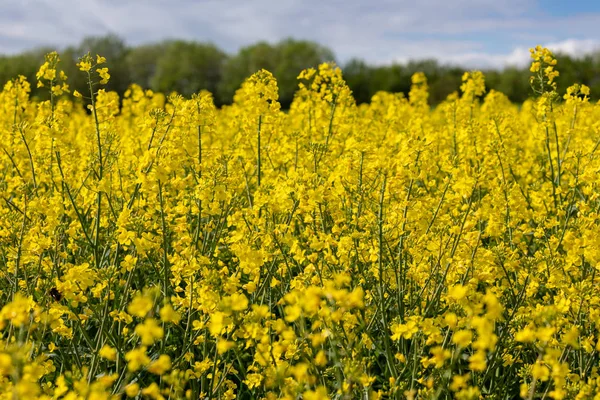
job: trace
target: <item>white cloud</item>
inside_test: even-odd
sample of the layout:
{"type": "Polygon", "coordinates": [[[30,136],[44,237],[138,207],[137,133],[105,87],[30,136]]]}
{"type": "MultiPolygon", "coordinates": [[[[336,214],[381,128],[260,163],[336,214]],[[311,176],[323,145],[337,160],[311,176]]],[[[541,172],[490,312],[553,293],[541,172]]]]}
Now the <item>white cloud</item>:
{"type": "Polygon", "coordinates": [[[570,54],[588,53],[597,47],[596,41],[581,38],[596,37],[600,14],[575,15],[562,17],[550,17],[541,10],[537,0],[423,0],[419,2],[403,0],[129,0],[3,0],[0,4],[0,52],[11,53],[41,45],[63,46],[77,44],[84,36],[116,33],[133,45],[171,38],[191,39],[212,42],[230,52],[261,40],[274,42],[286,37],[314,40],[333,49],[341,63],[356,56],[373,63],[385,63],[435,57],[441,61],[473,67],[520,65],[527,62],[528,50],[534,38],[570,54]]]}
{"type": "MultiPolygon", "coordinates": [[[[474,68],[500,68],[513,66],[518,67],[523,67],[527,65],[531,62],[529,47],[516,47],[510,53],[504,54],[474,53],[467,53],[452,55],[441,59],[442,61],[474,68]]],[[[565,39],[567,40],[542,44],[543,47],[547,47],[555,53],[560,53],[565,54],[574,58],[581,58],[593,53],[600,51],[600,41],[592,39],[565,39]]]]}
{"type": "Polygon", "coordinates": [[[558,53],[562,53],[576,58],[584,56],[591,53],[597,52],[600,48],[600,41],[593,39],[586,39],[582,40],[572,39],[562,41],[558,42],[549,43],[545,46],[553,51],[558,53]]]}

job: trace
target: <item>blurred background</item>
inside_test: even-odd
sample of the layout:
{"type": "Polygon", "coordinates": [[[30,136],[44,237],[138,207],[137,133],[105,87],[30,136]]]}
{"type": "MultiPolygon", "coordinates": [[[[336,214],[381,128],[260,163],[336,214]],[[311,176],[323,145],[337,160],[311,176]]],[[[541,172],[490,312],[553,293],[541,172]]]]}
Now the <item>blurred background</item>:
{"type": "MultiPolygon", "coordinates": [[[[279,81],[281,106],[287,107],[293,98],[297,75],[302,69],[330,61],[339,64],[358,103],[366,102],[379,90],[408,93],[411,75],[417,71],[426,72],[430,86],[430,102],[435,105],[459,87],[463,71],[477,69],[485,71],[487,88],[500,90],[516,103],[525,100],[531,93],[528,77],[529,48],[541,43],[558,53],[559,91],[576,82],[590,86],[595,100],[600,93],[600,1],[524,0],[425,0],[418,2],[399,0],[302,0],[202,0],[198,1],[176,0],[86,0],[3,0],[0,7],[0,84],[22,74],[32,82],[46,52],[58,49],[72,89],[83,91],[86,78],[75,67],[78,57],[88,52],[106,56],[111,76],[107,89],[123,93],[131,82],[161,92],[175,91],[188,96],[202,89],[211,90],[218,105],[228,104],[244,79],[261,68],[271,70],[279,81]]],[[[33,96],[45,96],[33,88],[33,96]]]]}

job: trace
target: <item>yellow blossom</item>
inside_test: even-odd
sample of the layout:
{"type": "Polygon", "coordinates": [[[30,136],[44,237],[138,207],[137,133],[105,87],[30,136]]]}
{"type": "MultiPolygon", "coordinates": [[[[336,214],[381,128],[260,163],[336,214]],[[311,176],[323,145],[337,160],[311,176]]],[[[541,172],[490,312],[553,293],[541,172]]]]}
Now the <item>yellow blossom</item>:
{"type": "Polygon", "coordinates": [[[161,375],[171,369],[171,360],[168,355],[162,354],[159,358],[151,363],[148,367],[148,371],[152,373],[157,375],[161,375]]]}
{"type": "Polygon", "coordinates": [[[162,338],[164,334],[164,330],[159,324],[157,320],[153,318],[146,318],[142,324],[138,324],[135,329],[135,333],[141,338],[142,344],[147,345],[151,345],[157,340],[162,338]]]}
{"type": "Polygon", "coordinates": [[[130,351],[125,354],[125,359],[128,363],[128,370],[133,372],[136,371],[150,363],[150,360],[146,353],[147,348],[143,346],[142,347],[136,348],[130,351]]]}
{"type": "Polygon", "coordinates": [[[86,72],[90,71],[91,67],[92,67],[91,62],[87,61],[80,61],[77,65],[81,72],[82,71],[86,72]]]}
{"type": "Polygon", "coordinates": [[[170,322],[176,324],[178,324],[181,319],[181,315],[173,309],[173,308],[169,303],[161,308],[160,313],[161,320],[164,322],[170,322]]]}
{"type": "Polygon", "coordinates": [[[99,350],[99,355],[104,358],[111,361],[115,361],[116,359],[117,353],[116,349],[113,348],[107,345],[105,345],[99,350]]]}

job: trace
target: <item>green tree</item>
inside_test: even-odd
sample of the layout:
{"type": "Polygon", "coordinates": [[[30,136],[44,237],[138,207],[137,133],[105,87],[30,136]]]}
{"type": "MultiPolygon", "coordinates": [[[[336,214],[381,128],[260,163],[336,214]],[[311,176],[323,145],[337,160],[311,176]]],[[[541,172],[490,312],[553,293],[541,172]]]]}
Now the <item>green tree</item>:
{"type": "Polygon", "coordinates": [[[108,91],[116,91],[122,95],[132,81],[125,61],[129,49],[122,38],[112,34],[110,35],[84,38],[78,47],[69,47],[61,52],[59,52],[62,60],[61,67],[67,74],[71,88],[85,94],[89,92],[87,85],[87,77],[75,66],[79,58],[89,52],[92,56],[101,55],[107,59],[106,67],[108,67],[111,77],[107,85],[102,87],[108,91]]]}
{"type": "Polygon", "coordinates": [[[241,48],[237,54],[229,58],[223,66],[222,78],[218,88],[219,98],[225,103],[231,103],[236,90],[240,87],[244,80],[255,72],[261,69],[266,69],[272,72],[276,68],[277,59],[275,50],[273,46],[266,42],[260,42],[253,45],[241,48]]]}
{"type": "Polygon", "coordinates": [[[494,89],[501,92],[507,96],[511,101],[521,103],[531,96],[531,89],[529,81],[530,74],[522,68],[508,67],[502,70],[493,70],[485,71],[486,85],[488,89],[494,89]]]}
{"type": "Polygon", "coordinates": [[[126,57],[125,61],[131,81],[131,83],[135,83],[141,86],[145,89],[153,88],[154,78],[158,69],[158,61],[165,52],[169,45],[169,42],[161,42],[159,43],[143,45],[131,48],[126,57]]]}
{"type": "Polygon", "coordinates": [[[373,94],[372,80],[373,70],[364,60],[358,59],[351,59],[343,68],[343,75],[349,87],[352,89],[353,95],[357,103],[364,103],[369,102],[374,93],[373,94]]]}
{"type": "Polygon", "coordinates": [[[24,75],[31,84],[32,95],[42,98],[46,98],[47,94],[47,91],[41,91],[36,88],[36,74],[40,66],[44,61],[44,55],[52,50],[44,48],[40,48],[21,53],[21,54],[6,56],[0,56],[0,84],[4,85],[8,81],[15,78],[20,75],[24,75]]]}
{"type": "MultiPolygon", "coordinates": [[[[238,53],[230,57],[214,45],[200,42],[175,40],[130,47],[118,35],[87,37],[77,46],[71,46],[59,51],[62,62],[58,68],[66,72],[71,89],[87,94],[88,90],[86,77],[76,66],[79,57],[89,52],[94,56],[98,54],[106,57],[111,79],[105,88],[122,94],[132,82],[144,87],[167,93],[175,91],[187,96],[206,88],[215,95],[215,104],[220,105],[230,103],[236,91],[245,79],[262,68],[271,71],[278,80],[280,101],[284,109],[290,105],[297,87],[297,75],[303,69],[317,66],[321,63],[335,60],[333,51],[312,41],[286,39],[274,44],[261,42],[240,49],[238,53]]],[[[416,72],[424,72],[427,76],[430,89],[429,101],[431,105],[439,104],[452,92],[459,90],[465,67],[441,64],[435,60],[411,61],[405,64],[373,65],[359,59],[352,59],[344,67],[344,76],[358,103],[368,102],[377,91],[400,92],[408,95],[411,83],[411,75],[416,72]]],[[[559,92],[564,93],[568,86],[578,82],[591,88],[592,100],[597,99],[600,92],[600,52],[576,58],[563,54],[557,54],[559,75],[557,80],[559,92]]],[[[0,85],[20,75],[26,76],[32,87],[32,95],[45,100],[48,96],[47,90],[36,88],[36,72],[44,61],[44,55],[53,49],[40,48],[13,55],[0,55],[0,85]]],[[[511,101],[520,103],[531,96],[529,66],[484,70],[487,90],[494,89],[507,95],[511,101]]]]}
{"type": "Polygon", "coordinates": [[[335,58],[333,52],[329,49],[314,42],[301,40],[285,39],[277,44],[275,48],[277,59],[276,66],[272,72],[278,81],[280,102],[284,108],[288,108],[292,101],[298,85],[297,76],[303,70],[310,67],[316,67],[320,64],[326,62],[335,62],[335,58]]]}
{"type": "Polygon", "coordinates": [[[177,40],[165,43],[162,54],[156,63],[156,71],[151,81],[151,86],[155,90],[167,93],[173,91],[189,96],[204,89],[216,94],[218,85],[222,77],[223,65],[227,58],[226,54],[214,45],[194,42],[177,40]]]}
{"type": "Polygon", "coordinates": [[[280,96],[279,101],[285,109],[290,105],[297,87],[297,76],[304,68],[315,67],[324,62],[334,61],[333,52],[327,48],[310,41],[301,41],[290,39],[286,39],[274,45],[264,42],[260,42],[256,44],[242,48],[236,55],[227,60],[223,70],[223,78],[219,87],[220,96],[227,103],[231,102],[236,91],[244,81],[248,77],[260,69],[266,69],[273,73],[278,82],[280,96]]]}

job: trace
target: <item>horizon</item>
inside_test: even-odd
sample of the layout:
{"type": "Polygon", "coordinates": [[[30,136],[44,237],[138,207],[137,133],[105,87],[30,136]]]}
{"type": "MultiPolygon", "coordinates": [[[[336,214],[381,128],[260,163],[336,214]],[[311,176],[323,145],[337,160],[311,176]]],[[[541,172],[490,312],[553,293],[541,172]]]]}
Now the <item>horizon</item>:
{"type": "MultiPolygon", "coordinates": [[[[538,43],[528,48],[519,49],[517,56],[521,57],[518,62],[495,65],[491,64],[475,66],[461,63],[453,60],[448,60],[432,57],[414,58],[391,60],[384,62],[371,62],[366,59],[358,57],[340,61],[333,49],[327,48],[332,51],[335,58],[331,61],[343,69],[353,61],[365,62],[369,66],[375,68],[380,67],[401,66],[405,67],[412,63],[418,63],[434,61],[440,66],[446,68],[455,68],[468,70],[495,71],[502,71],[509,68],[515,68],[519,69],[528,68],[531,62],[529,49],[537,47],[538,43]]],[[[122,40],[125,46],[132,49],[139,47],[179,41],[204,44],[214,45],[230,57],[236,56],[236,52],[229,52],[221,48],[213,42],[193,39],[186,39],[174,37],[168,37],[159,40],[139,43],[133,45],[129,43],[122,37],[110,32],[102,36],[84,36],[79,43],[75,43],[60,47],[56,46],[44,45],[28,48],[16,53],[0,53],[0,57],[10,57],[40,51],[57,51],[59,54],[67,49],[80,46],[83,39],[94,39],[112,36],[122,40]]],[[[581,49],[577,44],[570,42],[556,43],[553,52],[556,56],[567,56],[573,59],[580,59],[586,56],[600,54],[600,46],[589,47],[581,49]]],[[[262,43],[267,43],[272,46],[286,40],[291,40],[297,42],[307,41],[319,45],[323,44],[309,39],[294,37],[286,37],[276,41],[261,40],[241,47],[236,51],[262,43]]],[[[544,47],[551,48],[545,45],[539,45],[544,47]]]]}

